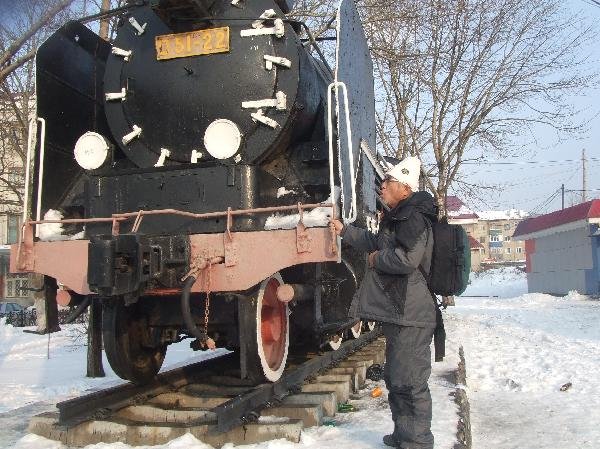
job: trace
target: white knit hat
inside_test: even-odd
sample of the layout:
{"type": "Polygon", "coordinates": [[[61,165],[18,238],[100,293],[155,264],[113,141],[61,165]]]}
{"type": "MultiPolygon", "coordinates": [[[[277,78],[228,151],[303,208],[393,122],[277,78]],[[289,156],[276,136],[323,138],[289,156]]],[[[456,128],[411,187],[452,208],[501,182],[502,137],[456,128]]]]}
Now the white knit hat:
{"type": "Polygon", "coordinates": [[[388,171],[386,172],[386,176],[390,176],[400,182],[409,186],[413,192],[419,191],[419,179],[421,163],[417,157],[412,156],[404,159],[388,171]]]}

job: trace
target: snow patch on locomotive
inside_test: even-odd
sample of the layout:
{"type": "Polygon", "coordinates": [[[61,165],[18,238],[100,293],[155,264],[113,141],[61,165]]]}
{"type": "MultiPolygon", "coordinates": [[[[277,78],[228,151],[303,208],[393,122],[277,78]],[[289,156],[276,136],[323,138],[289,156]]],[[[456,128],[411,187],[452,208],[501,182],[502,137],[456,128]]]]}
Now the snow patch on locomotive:
{"type": "MultiPolygon", "coordinates": [[[[69,236],[63,235],[64,230],[62,223],[44,223],[39,226],[39,236],[40,240],[45,241],[51,241],[64,240],[69,239],[69,236]]],[[[44,220],[63,220],[63,215],[59,210],[49,209],[44,215],[44,220]]]]}
{"type": "MultiPolygon", "coordinates": [[[[331,218],[331,207],[327,206],[313,209],[310,211],[303,214],[302,221],[306,227],[318,227],[327,226],[331,218]]],[[[265,230],[286,229],[292,229],[296,227],[300,221],[300,214],[283,215],[279,213],[275,213],[268,217],[265,226],[265,230]]],[[[340,188],[336,185],[334,189],[335,200],[335,204],[338,204],[340,196],[340,188]]],[[[331,203],[331,195],[321,204],[326,204],[331,203]]],[[[294,191],[288,191],[289,194],[294,191]]]]}

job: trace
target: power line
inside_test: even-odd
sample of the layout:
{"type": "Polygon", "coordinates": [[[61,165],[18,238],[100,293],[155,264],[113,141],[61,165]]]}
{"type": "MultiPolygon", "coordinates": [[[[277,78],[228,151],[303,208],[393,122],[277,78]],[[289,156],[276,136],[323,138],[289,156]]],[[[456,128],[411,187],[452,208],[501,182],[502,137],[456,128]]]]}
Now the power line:
{"type": "MultiPolygon", "coordinates": [[[[582,192],[585,190],[579,189],[565,189],[565,192],[582,192]]],[[[585,191],[600,191],[600,189],[587,189],[586,187],[585,191]]]]}
{"type": "Polygon", "coordinates": [[[531,210],[530,213],[531,215],[535,215],[538,211],[542,211],[556,198],[559,193],[561,193],[561,189],[558,189],[552,193],[550,197],[549,197],[544,201],[540,204],[531,210]]]}
{"type": "MultiPolygon", "coordinates": [[[[468,161],[463,162],[460,164],[467,165],[517,165],[530,164],[569,163],[580,163],[582,159],[567,159],[563,160],[559,160],[537,161],[476,161],[472,162],[468,161]]],[[[600,161],[600,158],[587,158],[587,160],[592,161],[600,161]]],[[[600,0],[598,0],[598,4],[600,7],[600,0]]]]}

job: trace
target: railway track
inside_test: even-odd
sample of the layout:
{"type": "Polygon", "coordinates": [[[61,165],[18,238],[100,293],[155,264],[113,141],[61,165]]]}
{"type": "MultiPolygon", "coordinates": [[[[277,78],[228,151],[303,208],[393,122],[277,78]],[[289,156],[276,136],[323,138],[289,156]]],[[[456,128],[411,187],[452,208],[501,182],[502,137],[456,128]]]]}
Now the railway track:
{"type": "Polygon", "coordinates": [[[126,384],[74,398],[57,404],[58,412],[48,412],[32,417],[28,431],[70,446],[84,446],[88,444],[122,442],[131,445],[150,445],[163,444],[188,432],[199,439],[217,448],[228,442],[236,444],[250,444],[280,438],[298,442],[302,428],[321,424],[324,417],[331,417],[338,411],[338,404],[344,404],[353,392],[362,387],[366,377],[366,370],[372,363],[382,363],[384,359],[384,342],[380,339],[381,331],[377,328],[353,340],[345,341],[338,350],[289,360],[289,365],[280,380],[274,383],[251,385],[234,376],[234,372],[237,362],[233,353],[162,373],[147,385],[126,384]]]}

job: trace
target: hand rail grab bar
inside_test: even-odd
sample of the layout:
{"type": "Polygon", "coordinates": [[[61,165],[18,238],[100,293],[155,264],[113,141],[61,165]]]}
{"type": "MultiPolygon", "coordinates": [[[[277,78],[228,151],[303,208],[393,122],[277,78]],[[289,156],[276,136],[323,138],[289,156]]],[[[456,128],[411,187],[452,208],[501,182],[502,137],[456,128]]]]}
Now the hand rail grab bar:
{"type": "MultiPolygon", "coordinates": [[[[328,85],[328,94],[327,98],[328,104],[328,128],[330,167],[330,179],[332,199],[333,200],[333,132],[331,95],[334,88],[336,89],[336,104],[339,110],[339,103],[337,93],[341,87],[344,103],[344,112],[346,123],[346,131],[347,137],[352,195],[349,214],[346,218],[342,207],[341,215],[344,223],[351,223],[355,221],[357,217],[356,194],[356,175],[354,169],[354,158],[352,142],[352,135],[349,108],[347,88],[344,82],[336,81],[328,85]]],[[[341,195],[343,199],[344,184],[341,161],[341,157],[339,167],[341,195]]],[[[339,154],[341,156],[342,148],[338,148],[339,154]]],[[[338,119],[338,134],[340,128],[338,119]]]]}
{"type": "MultiPolygon", "coordinates": [[[[39,221],[41,214],[41,206],[43,190],[44,161],[45,153],[45,139],[46,121],[42,117],[37,119],[41,124],[40,149],[39,163],[38,170],[38,186],[36,204],[36,220],[39,221]]],[[[36,231],[35,236],[39,238],[39,227],[36,226],[36,231]]]]}
{"type": "Polygon", "coordinates": [[[30,177],[30,170],[32,154],[32,142],[34,135],[33,128],[35,124],[37,127],[37,118],[32,118],[29,123],[27,149],[25,172],[25,185],[23,205],[23,218],[22,222],[25,223],[29,217],[29,213],[30,177]]]}

